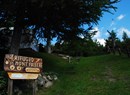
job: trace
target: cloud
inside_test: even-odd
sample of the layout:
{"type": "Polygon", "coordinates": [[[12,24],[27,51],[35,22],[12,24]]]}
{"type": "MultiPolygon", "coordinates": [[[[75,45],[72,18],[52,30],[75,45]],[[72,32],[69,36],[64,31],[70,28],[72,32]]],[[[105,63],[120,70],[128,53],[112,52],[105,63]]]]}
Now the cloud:
{"type": "Polygon", "coordinates": [[[94,27],[93,31],[97,31],[98,32],[94,35],[93,39],[96,39],[101,37],[101,34],[99,29],[97,28],[99,27],[94,27]]]}
{"type": "Polygon", "coordinates": [[[110,25],[111,28],[113,25],[115,25],[115,22],[113,20],[110,25]]]}
{"type": "MultiPolygon", "coordinates": [[[[92,39],[94,40],[92,41],[98,41],[101,45],[105,46],[105,41],[102,37],[101,32],[102,30],[103,32],[104,28],[103,26],[100,30],[98,27],[94,27],[90,32],[92,32],[97,31],[95,35],[94,35],[92,39]]],[[[83,35],[79,35],[79,37],[84,38],[84,36],[83,35]]]]}
{"type": "Polygon", "coordinates": [[[100,38],[101,39],[97,39],[97,40],[101,45],[105,46],[105,42],[107,42],[105,40],[100,38]]]}
{"type": "Polygon", "coordinates": [[[121,20],[126,16],[122,14],[117,17],[118,20],[121,20]]]}
{"type": "Polygon", "coordinates": [[[111,29],[115,31],[115,30],[118,28],[114,27],[111,29]]]}
{"type": "Polygon", "coordinates": [[[123,32],[126,32],[129,37],[130,37],[130,30],[129,30],[126,28],[122,27],[118,29],[117,32],[117,37],[122,38],[123,32]]]}
{"type": "Polygon", "coordinates": [[[102,37],[101,39],[101,33],[98,27],[94,27],[93,31],[97,31],[98,32],[94,35],[93,40],[97,40],[101,45],[105,46],[105,41],[102,37]]]}

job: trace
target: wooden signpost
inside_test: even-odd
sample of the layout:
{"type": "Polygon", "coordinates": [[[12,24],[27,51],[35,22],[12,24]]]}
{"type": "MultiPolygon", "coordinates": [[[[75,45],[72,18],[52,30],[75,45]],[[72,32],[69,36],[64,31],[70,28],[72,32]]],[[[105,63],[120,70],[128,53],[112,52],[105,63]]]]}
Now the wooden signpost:
{"type": "MultiPolygon", "coordinates": [[[[42,59],[38,58],[28,57],[24,56],[20,56],[12,54],[7,54],[5,55],[4,64],[4,70],[7,71],[8,75],[10,79],[8,80],[14,80],[19,79],[23,80],[21,79],[33,79],[34,81],[34,83],[37,78],[38,78],[38,74],[42,72],[42,59]]],[[[12,95],[13,92],[11,91],[13,87],[11,86],[13,86],[13,82],[10,82],[8,85],[8,92],[11,92],[7,94],[10,95],[12,95]]],[[[33,89],[33,95],[35,95],[35,88],[34,86],[33,89]]],[[[35,83],[34,84],[35,87],[35,83]]]]}

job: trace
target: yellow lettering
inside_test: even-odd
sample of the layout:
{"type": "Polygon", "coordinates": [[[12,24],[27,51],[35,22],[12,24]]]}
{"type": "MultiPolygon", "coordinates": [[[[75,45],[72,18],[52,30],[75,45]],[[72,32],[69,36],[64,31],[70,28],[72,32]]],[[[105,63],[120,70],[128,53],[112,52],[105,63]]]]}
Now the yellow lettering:
{"type": "Polygon", "coordinates": [[[34,62],[34,58],[31,58],[31,62],[34,62]]]}
{"type": "Polygon", "coordinates": [[[26,63],[22,62],[21,66],[25,66],[25,64],[26,63]]]}
{"type": "Polygon", "coordinates": [[[15,61],[15,64],[16,66],[20,64],[19,63],[18,61],[15,61]]]}
{"type": "Polygon", "coordinates": [[[17,56],[14,56],[14,60],[17,60],[17,56]]]}

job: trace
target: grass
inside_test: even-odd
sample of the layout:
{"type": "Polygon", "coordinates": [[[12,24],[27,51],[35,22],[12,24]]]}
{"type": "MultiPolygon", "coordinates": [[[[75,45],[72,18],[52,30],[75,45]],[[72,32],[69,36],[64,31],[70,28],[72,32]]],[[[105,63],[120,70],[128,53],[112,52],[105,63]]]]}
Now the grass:
{"type": "Polygon", "coordinates": [[[37,95],[130,95],[130,59],[124,56],[111,55],[107,55],[88,57],[81,57],[79,61],[76,60],[78,59],[72,59],[71,63],[68,63],[67,60],[63,60],[63,59],[54,55],[46,54],[42,53],[38,54],[40,53],[36,54],[30,54],[33,56],[42,57],[43,59],[43,72],[54,72],[58,74],[58,80],[54,82],[54,85],[48,89],[42,88],[37,92],[37,95]]]}
{"type": "Polygon", "coordinates": [[[64,60],[59,59],[59,62],[57,59],[57,63],[54,67],[54,69],[51,65],[51,70],[58,73],[59,75],[59,80],[55,82],[53,86],[51,88],[47,89],[43,88],[39,91],[37,95],[130,95],[130,59],[126,57],[122,56],[106,55],[102,55],[104,56],[85,57],[82,57],[78,63],[74,60],[70,63],[68,63],[64,60]]]}

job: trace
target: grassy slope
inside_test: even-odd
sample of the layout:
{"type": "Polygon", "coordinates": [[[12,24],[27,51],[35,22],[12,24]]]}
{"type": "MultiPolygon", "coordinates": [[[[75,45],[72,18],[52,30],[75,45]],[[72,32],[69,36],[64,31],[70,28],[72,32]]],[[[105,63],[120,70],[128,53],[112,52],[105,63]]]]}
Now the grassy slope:
{"type": "Polygon", "coordinates": [[[51,88],[47,89],[41,89],[38,93],[38,95],[130,95],[130,59],[126,58],[128,57],[110,55],[98,56],[93,57],[81,58],[79,62],[77,62],[74,60],[73,59],[72,63],[67,63],[66,61],[51,55],[45,55],[41,54],[40,56],[43,56],[43,59],[45,59],[44,70],[46,71],[50,71],[57,72],[59,75],[59,80],[55,82],[53,86],[51,88]]]}

